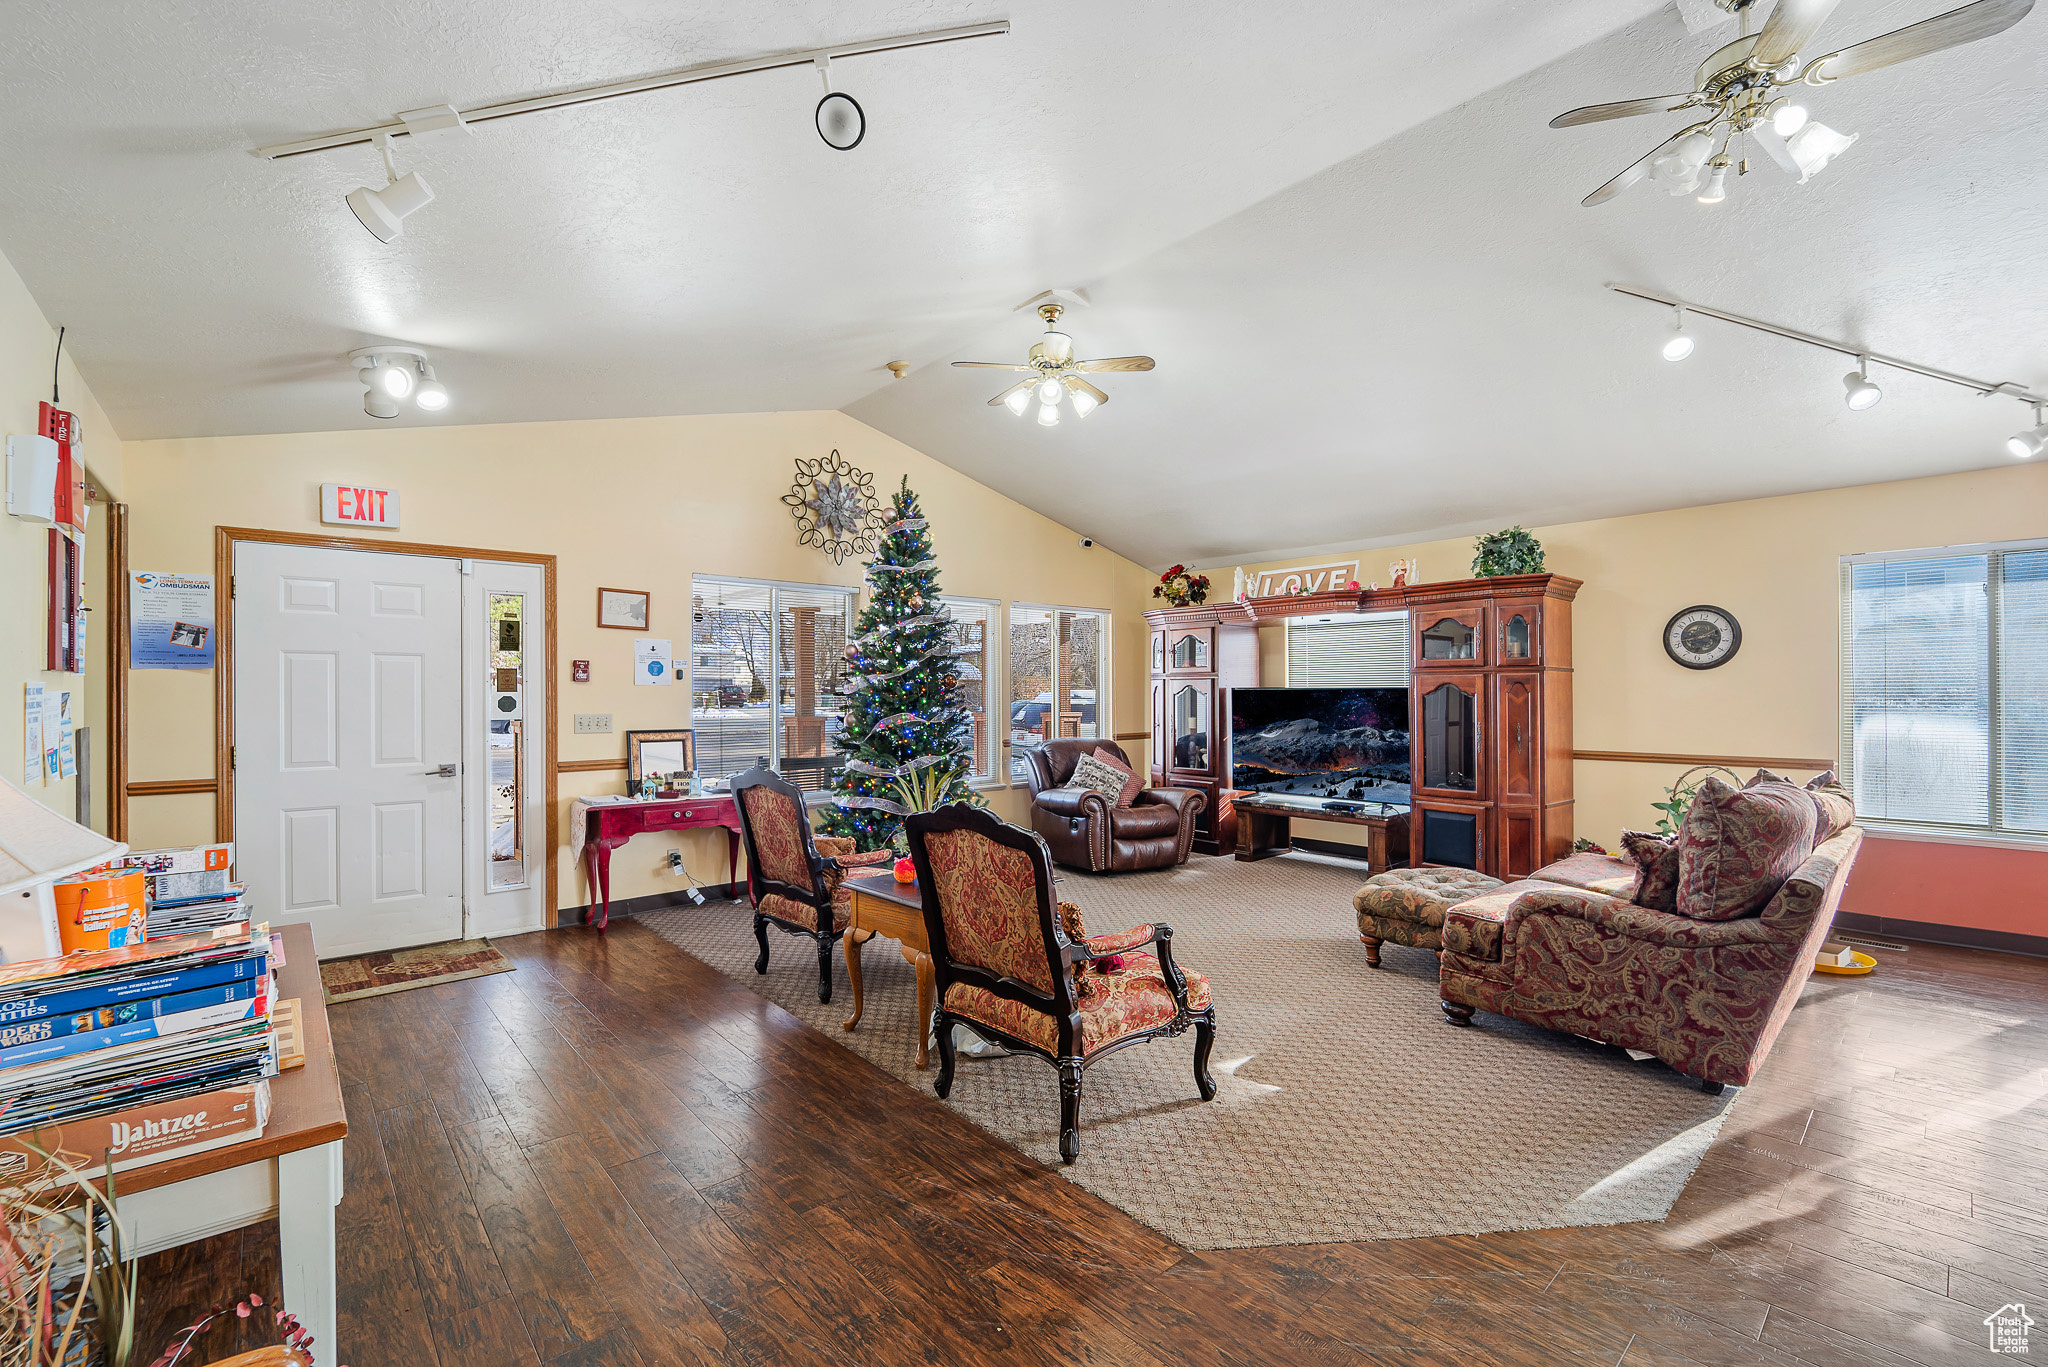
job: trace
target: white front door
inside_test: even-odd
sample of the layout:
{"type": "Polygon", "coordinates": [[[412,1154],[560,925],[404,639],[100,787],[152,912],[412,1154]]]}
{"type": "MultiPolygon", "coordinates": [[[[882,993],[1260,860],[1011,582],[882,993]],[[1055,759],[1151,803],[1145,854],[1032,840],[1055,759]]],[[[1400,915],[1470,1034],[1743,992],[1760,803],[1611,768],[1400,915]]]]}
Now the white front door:
{"type": "Polygon", "coordinates": [[[252,914],[275,923],[310,921],[323,959],[462,937],[462,590],[459,560],[243,541],[234,548],[235,835],[238,876],[249,888],[252,914]]]}

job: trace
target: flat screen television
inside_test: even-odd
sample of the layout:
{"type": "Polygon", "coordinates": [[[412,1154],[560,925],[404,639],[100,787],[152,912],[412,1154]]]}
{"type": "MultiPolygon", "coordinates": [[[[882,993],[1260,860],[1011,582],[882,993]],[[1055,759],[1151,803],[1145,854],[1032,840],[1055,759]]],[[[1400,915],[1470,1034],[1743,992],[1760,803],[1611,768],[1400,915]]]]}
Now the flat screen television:
{"type": "Polygon", "coordinates": [[[1312,802],[1362,802],[1407,805],[1410,799],[1409,691],[1404,687],[1356,687],[1352,688],[1235,688],[1230,693],[1230,754],[1232,787],[1312,802]]]}

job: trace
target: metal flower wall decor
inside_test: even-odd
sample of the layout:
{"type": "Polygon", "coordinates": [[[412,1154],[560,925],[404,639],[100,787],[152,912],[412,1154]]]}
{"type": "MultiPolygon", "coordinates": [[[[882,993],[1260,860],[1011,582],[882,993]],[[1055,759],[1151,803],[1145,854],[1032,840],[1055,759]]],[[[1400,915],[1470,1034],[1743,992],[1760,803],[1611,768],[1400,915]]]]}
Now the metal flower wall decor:
{"type": "Polygon", "coordinates": [[[872,474],[853,468],[835,448],[828,457],[811,460],[799,458],[795,461],[797,476],[789,492],[780,499],[791,508],[797,524],[800,545],[816,545],[839,564],[850,554],[872,554],[877,547],[876,520],[880,508],[872,474]]]}

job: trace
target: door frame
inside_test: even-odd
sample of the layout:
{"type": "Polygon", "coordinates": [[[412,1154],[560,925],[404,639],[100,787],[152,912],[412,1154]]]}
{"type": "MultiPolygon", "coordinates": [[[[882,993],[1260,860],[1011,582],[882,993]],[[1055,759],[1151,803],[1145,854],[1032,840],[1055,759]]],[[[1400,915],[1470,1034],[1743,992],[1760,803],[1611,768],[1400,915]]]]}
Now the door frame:
{"type": "Polygon", "coordinates": [[[214,567],[216,782],[216,840],[224,842],[234,839],[234,629],[233,590],[234,549],[239,542],[256,542],[328,549],[414,555],[461,560],[484,560],[538,564],[543,570],[544,628],[545,725],[548,745],[544,796],[546,817],[545,926],[551,930],[558,925],[558,822],[557,568],[555,555],[216,525],[214,567]]]}

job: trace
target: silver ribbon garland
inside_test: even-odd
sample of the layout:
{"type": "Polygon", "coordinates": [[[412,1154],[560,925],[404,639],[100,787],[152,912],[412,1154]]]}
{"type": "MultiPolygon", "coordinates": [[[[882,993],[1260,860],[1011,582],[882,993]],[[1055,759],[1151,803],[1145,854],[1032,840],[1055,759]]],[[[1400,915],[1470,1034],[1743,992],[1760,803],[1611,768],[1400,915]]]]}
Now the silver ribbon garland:
{"type": "Polygon", "coordinates": [[[918,572],[936,567],[938,562],[934,559],[928,559],[911,565],[896,566],[896,565],[873,564],[869,566],[869,573],[891,572],[898,573],[918,572]]]}
{"type": "Polygon", "coordinates": [[[932,755],[920,758],[894,768],[879,766],[857,759],[849,760],[844,767],[849,771],[887,779],[894,779],[940,763],[948,762],[949,756],[932,755]]]}
{"type": "Polygon", "coordinates": [[[924,527],[929,525],[926,518],[919,516],[899,520],[888,525],[882,530],[890,534],[924,527]]]}
{"type": "Polygon", "coordinates": [[[903,804],[886,799],[860,796],[844,797],[835,796],[832,800],[839,807],[848,809],[859,808],[878,810],[896,816],[908,816],[911,810],[903,804]]]}
{"type": "Polygon", "coordinates": [[[887,623],[853,638],[851,644],[857,646],[865,642],[882,638],[918,627],[951,621],[950,612],[934,612],[903,619],[896,623],[887,623]]]}

